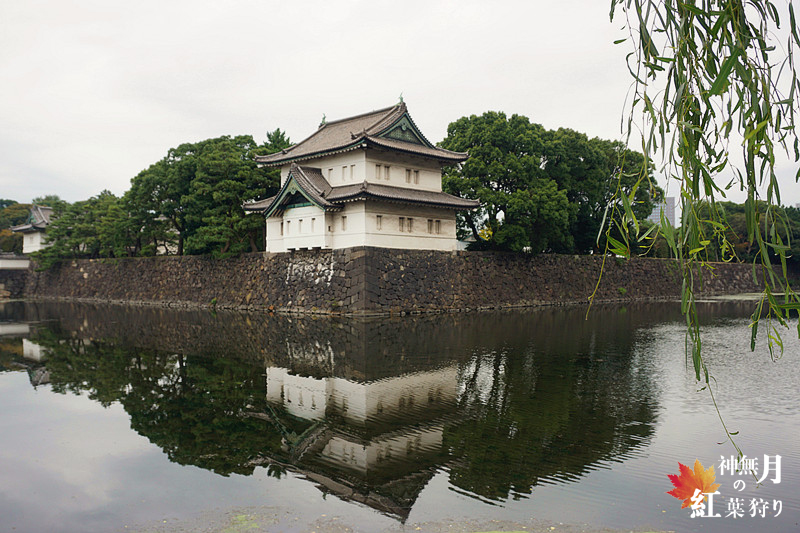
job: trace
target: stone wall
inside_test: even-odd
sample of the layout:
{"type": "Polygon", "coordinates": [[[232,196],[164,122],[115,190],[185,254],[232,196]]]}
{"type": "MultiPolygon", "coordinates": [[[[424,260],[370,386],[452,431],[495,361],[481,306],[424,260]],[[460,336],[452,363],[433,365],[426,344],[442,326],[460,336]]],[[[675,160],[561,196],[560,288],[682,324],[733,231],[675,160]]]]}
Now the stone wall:
{"type": "Polygon", "coordinates": [[[19,298],[23,296],[25,286],[28,276],[28,271],[24,270],[10,269],[0,269],[0,299],[13,298],[19,298]]]}
{"type": "MultiPolygon", "coordinates": [[[[342,250],[320,250],[268,255],[254,254],[222,260],[196,256],[74,261],[44,272],[29,271],[24,291],[26,297],[181,306],[216,306],[222,308],[257,309],[307,313],[384,314],[515,307],[569,303],[585,303],[596,285],[602,263],[602,257],[543,255],[535,257],[511,253],[412,251],[362,247],[342,250]]],[[[627,301],[673,298],[680,296],[681,278],[678,264],[671,260],[645,259],[621,260],[608,257],[597,295],[598,301],[627,301]]],[[[701,294],[709,295],[758,291],[752,279],[752,265],[720,264],[702,273],[701,294]]]]}
{"type": "MultiPolygon", "coordinates": [[[[680,297],[682,280],[679,263],[671,260],[636,258],[629,260],[607,257],[604,266],[602,257],[590,256],[539,255],[535,257],[519,254],[483,252],[462,252],[446,254],[435,252],[413,252],[373,248],[367,250],[367,308],[398,310],[441,308],[468,309],[542,305],[568,303],[586,303],[594,290],[602,269],[603,276],[597,289],[597,301],[632,301],[680,297]]],[[[705,270],[697,278],[698,293],[706,295],[733,294],[760,290],[753,279],[751,264],[715,264],[712,270],[705,270]]]]}

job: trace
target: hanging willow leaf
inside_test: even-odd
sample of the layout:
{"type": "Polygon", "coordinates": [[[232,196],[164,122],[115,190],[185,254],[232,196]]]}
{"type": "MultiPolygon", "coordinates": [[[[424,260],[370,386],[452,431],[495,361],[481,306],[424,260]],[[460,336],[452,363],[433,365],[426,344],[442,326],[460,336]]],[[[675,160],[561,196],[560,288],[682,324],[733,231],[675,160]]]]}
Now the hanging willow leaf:
{"type": "MultiPolygon", "coordinates": [[[[800,313],[800,298],[787,281],[786,259],[791,250],[789,229],[780,212],[781,193],[775,158],[780,151],[800,162],[800,144],[795,119],[800,112],[795,96],[800,88],[794,53],[800,42],[793,2],[779,3],[768,0],[611,0],[611,15],[624,18],[628,34],[625,40],[632,49],[625,60],[634,82],[628,112],[628,140],[639,135],[646,160],[661,161],[662,173],[679,181],[681,222],[676,228],[664,223],[658,229],[679,264],[682,275],[681,308],[686,317],[688,346],[697,379],[708,378],[695,302],[710,257],[732,258],[733,247],[725,237],[728,225],[724,213],[715,206],[732,188],[746,193],[744,212],[748,241],[756,250],[752,273],[765,290],[752,316],[751,350],[755,350],[758,333],[766,331],[768,349],[773,357],[784,348],[781,333],[790,318],[800,313]],[[779,44],[781,18],[788,19],[788,36],[779,44]],[[731,154],[730,149],[739,146],[742,154],[731,154]],[[758,326],[763,320],[769,324],[766,330],[758,326]]],[[[630,200],[616,197],[605,221],[608,250],[615,253],[628,249],[625,243],[638,241],[624,234],[641,230],[629,210],[630,200]],[[611,241],[611,229],[622,231],[611,241]]]]}
{"type": "Polygon", "coordinates": [[[738,59],[739,54],[737,49],[737,52],[730,56],[725,60],[720,68],[719,72],[709,91],[709,95],[718,95],[722,93],[724,87],[729,81],[728,79],[738,59]]]}

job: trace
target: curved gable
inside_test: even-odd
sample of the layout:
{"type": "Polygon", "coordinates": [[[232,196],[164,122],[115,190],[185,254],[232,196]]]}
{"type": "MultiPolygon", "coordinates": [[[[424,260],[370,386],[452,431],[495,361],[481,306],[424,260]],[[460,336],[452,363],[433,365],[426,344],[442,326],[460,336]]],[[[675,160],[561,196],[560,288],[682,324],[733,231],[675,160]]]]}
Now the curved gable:
{"type": "Polygon", "coordinates": [[[271,217],[276,211],[296,207],[313,205],[325,210],[336,210],[341,208],[327,200],[323,196],[330,190],[330,186],[323,177],[319,169],[311,168],[302,168],[294,164],[283,186],[272,202],[264,211],[265,217],[271,217]]]}

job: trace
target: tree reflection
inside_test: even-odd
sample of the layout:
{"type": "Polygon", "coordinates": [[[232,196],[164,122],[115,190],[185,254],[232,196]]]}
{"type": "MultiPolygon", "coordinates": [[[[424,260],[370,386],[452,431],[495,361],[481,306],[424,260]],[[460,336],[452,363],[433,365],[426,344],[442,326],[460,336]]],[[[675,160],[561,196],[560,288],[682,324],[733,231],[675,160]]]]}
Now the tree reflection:
{"type": "Polygon", "coordinates": [[[89,397],[106,406],[118,401],[130,416],[132,428],[163,449],[171,461],[181,464],[198,466],[223,475],[236,474],[251,474],[256,465],[252,461],[264,454],[280,450],[281,436],[268,421],[246,415],[258,406],[264,406],[265,391],[261,367],[221,357],[192,356],[125,347],[110,341],[74,338],[45,329],[36,338],[37,342],[49,348],[50,356],[47,363],[53,390],[57,392],[87,393],[89,397]]]}
{"type": "Polygon", "coordinates": [[[464,390],[459,407],[469,414],[469,422],[451,427],[445,434],[445,443],[455,460],[450,470],[450,479],[453,484],[471,493],[492,499],[503,499],[511,495],[527,494],[543,480],[573,480],[605,460],[617,460],[633,448],[646,442],[652,434],[657,404],[654,389],[648,375],[634,370],[636,362],[628,348],[617,344],[615,353],[601,351],[581,352],[550,351],[541,353],[534,348],[511,347],[475,358],[465,367],[463,376],[464,390]]]}
{"type": "Polygon", "coordinates": [[[408,317],[401,320],[315,320],[271,316],[74,306],[61,307],[48,304],[25,309],[39,319],[59,319],[39,326],[33,340],[49,349],[47,364],[54,392],[82,393],[106,406],[118,401],[130,415],[132,428],[163,449],[172,462],[202,467],[222,475],[251,473],[259,465],[278,478],[288,469],[302,474],[327,492],[361,502],[403,519],[430,478],[444,468],[455,488],[480,497],[498,500],[528,494],[542,481],[569,481],[608,461],[617,461],[648,441],[653,431],[658,402],[652,375],[635,334],[639,328],[681,313],[653,305],[630,312],[616,308],[601,309],[585,321],[583,309],[549,309],[538,312],[408,317]]]}

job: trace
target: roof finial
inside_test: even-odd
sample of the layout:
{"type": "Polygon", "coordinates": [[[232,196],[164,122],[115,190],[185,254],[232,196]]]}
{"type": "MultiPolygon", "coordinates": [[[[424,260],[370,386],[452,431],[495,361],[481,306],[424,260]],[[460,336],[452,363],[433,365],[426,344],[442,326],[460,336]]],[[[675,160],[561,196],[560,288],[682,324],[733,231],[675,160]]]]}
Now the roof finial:
{"type": "Polygon", "coordinates": [[[403,104],[402,103],[404,102],[403,98],[403,94],[401,91],[399,98],[399,103],[403,104]]]}
{"type": "Polygon", "coordinates": [[[326,124],[326,114],[323,113],[322,119],[321,120],[320,127],[321,127],[326,124]]]}

